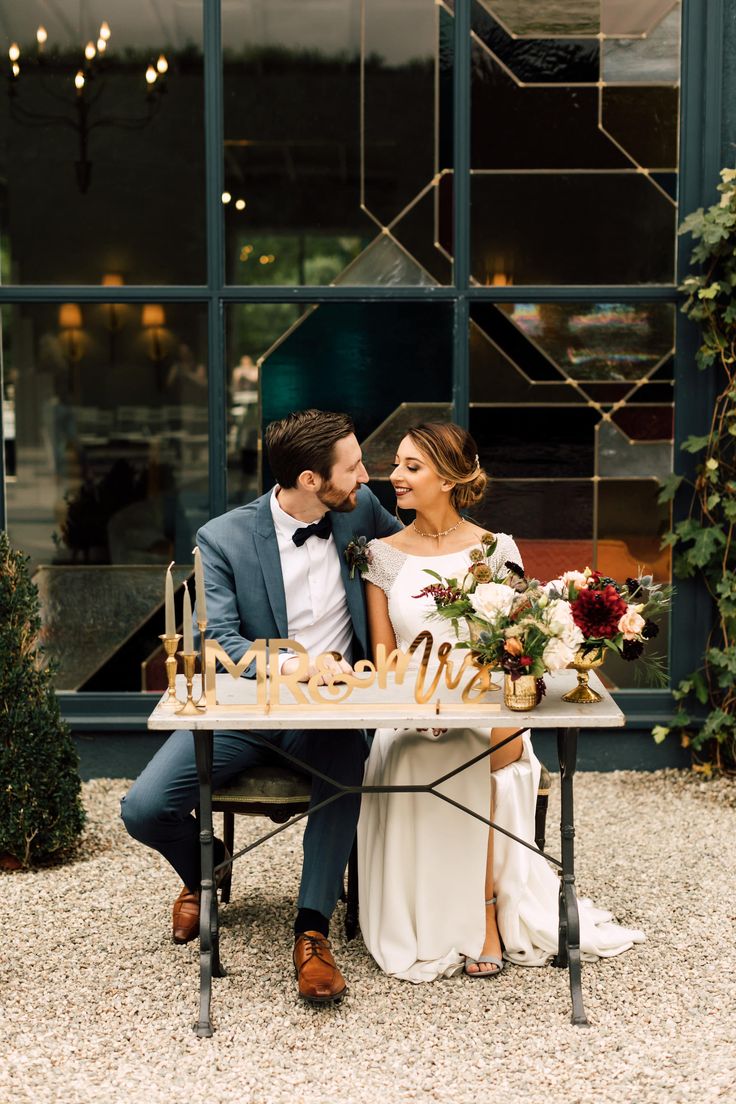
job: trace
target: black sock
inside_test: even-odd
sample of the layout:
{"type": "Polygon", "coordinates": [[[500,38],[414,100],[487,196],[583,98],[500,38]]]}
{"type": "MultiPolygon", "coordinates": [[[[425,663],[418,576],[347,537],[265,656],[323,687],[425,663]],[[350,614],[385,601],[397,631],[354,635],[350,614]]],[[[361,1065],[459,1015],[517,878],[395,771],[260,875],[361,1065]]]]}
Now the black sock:
{"type": "Polygon", "coordinates": [[[294,925],[294,931],[297,936],[307,931],[317,931],[326,937],[329,935],[329,919],[324,916],[316,910],[304,908],[300,908],[297,913],[296,919],[294,925]]]}

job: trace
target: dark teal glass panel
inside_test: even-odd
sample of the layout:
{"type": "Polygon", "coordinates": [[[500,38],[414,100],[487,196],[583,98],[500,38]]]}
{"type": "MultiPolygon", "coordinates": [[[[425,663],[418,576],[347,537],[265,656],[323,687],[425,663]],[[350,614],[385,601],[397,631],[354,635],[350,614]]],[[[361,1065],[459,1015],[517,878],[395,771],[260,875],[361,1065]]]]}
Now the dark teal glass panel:
{"type": "Polygon", "coordinates": [[[366,459],[375,491],[394,506],[387,484],[387,449],[392,457],[406,425],[431,417],[447,420],[452,394],[452,307],[448,304],[386,303],[324,304],[306,308],[268,304],[233,305],[228,312],[229,359],[235,366],[230,375],[228,443],[229,503],[234,507],[273,485],[265,454],[259,471],[259,433],[268,423],[298,409],[310,407],[346,411],[353,417],[360,443],[372,442],[366,459]]]}

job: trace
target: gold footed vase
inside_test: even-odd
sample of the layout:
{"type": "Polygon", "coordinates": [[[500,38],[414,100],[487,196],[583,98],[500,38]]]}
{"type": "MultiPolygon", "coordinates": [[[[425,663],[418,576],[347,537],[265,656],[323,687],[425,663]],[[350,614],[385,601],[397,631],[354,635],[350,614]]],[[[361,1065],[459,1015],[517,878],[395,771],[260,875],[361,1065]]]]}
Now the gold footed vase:
{"type": "Polygon", "coordinates": [[[598,693],[588,686],[590,670],[601,667],[605,658],[605,648],[601,647],[587,650],[579,649],[568,668],[577,671],[577,686],[561,697],[563,701],[578,704],[588,704],[600,702],[602,698],[598,693]]]}
{"type": "Polygon", "coordinates": [[[507,708],[514,711],[527,712],[536,707],[538,699],[537,690],[537,680],[535,676],[529,675],[522,675],[515,680],[507,673],[504,677],[504,703],[507,708]]]}

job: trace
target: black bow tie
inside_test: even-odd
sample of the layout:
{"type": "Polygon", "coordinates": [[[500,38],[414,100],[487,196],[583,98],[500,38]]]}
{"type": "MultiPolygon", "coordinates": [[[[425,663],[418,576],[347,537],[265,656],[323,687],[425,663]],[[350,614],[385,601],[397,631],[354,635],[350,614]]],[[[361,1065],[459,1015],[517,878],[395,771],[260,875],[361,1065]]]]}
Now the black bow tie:
{"type": "Polygon", "coordinates": [[[292,536],[292,540],[297,547],[301,547],[310,536],[317,536],[323,539],[328,539],[332,531],[332,522],[328,512],[319,521],[304,527],[297,528],[292,536]]]}

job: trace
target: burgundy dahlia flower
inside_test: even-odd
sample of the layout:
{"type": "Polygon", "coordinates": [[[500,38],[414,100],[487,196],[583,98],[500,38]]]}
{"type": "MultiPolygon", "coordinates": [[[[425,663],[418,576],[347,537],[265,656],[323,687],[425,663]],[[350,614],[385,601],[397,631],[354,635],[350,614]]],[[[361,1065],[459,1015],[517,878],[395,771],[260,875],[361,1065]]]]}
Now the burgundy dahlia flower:
{"type": "Polygon", "coordinates": [[[571,604],[571,610],[575,624],[580,628],[586,638],[597,638],[610,639],[618,634],[618,622],[626,611],[627,605],[613,585],[608,584],[602,590],[584,589],[571,604]]]}

